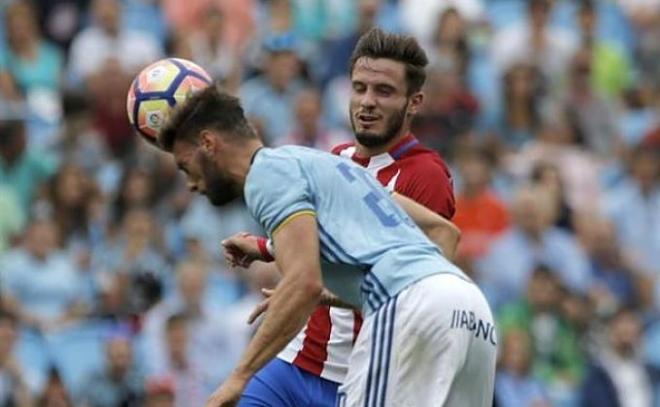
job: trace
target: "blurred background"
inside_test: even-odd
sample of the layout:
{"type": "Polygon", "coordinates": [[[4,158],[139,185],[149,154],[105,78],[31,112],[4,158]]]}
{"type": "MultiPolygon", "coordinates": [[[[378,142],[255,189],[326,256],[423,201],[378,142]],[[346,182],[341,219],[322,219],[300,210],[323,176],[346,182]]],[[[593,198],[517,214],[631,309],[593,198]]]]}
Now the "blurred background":
{"type": "Polygon", "coordinates": [[[237,231],[261,232],[240,204],[218,209],[188,192],[172,161],[137,138],[128,126],[125,109],[127,86],[141,67],[166,55],[193,59],[229,90],[241,96],[246,111],[268,145],[299,144],[325,149],[351,138],[348,116],[348,59],[359,35],[372,26],[415,35],[430,56],[425,107],[412,126],[420,141],[439,151],[452,168],[458,205],[455,221],[463,233],[458,262],[481,285],[497,315],[501,356],[496,385],[497,406],[660,406],[660,0],[17,0],[0,2],[0,406],[75,406],[199,405],[228,373],[254,330],[244,321],[260,297],[257,287],[274,285],[273,276],[258,271],[228,271],[220,255],[220,239],[237,231]]]}

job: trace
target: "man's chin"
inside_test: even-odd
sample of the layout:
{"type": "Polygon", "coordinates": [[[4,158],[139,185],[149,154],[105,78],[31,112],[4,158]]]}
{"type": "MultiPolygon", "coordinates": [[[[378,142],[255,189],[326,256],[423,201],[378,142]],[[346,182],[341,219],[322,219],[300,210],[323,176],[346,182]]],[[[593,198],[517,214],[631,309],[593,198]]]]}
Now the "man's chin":
{"type": "Polygon", "coordinates": [[[387,138],[380,134],[368,132],[359,132],[355,134],[355,136],[357,141],[362,145],[366,147],[378,147],[383,145],[388,142],[387,138]]]}
{"type": "Polygon", "coordinates": [[[210,203],[215,206],[223,206],[232,202],[236,200],[237,197],[227,196],[207,195],[207,197],[210,203]]]}

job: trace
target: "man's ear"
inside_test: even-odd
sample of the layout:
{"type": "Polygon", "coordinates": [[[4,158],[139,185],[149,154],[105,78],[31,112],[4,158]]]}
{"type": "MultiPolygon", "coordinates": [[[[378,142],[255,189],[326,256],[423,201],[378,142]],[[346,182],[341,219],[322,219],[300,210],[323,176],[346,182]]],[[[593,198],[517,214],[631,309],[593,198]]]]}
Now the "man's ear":
{"type": "Polygon", "coordinates": [[[410,101],[407,112],[409,115],[413,115],[417,114],[424,100],[424,93],[421,91],[419,91],[415,93],[410,97],[410,101]]]}
{"type": "Polygon", "coordinates": [[[212,155],[214,154],[217,148],[218,138],[209,130],[202,130],[200,134],[200,148],[205,154],[212,155]]]}

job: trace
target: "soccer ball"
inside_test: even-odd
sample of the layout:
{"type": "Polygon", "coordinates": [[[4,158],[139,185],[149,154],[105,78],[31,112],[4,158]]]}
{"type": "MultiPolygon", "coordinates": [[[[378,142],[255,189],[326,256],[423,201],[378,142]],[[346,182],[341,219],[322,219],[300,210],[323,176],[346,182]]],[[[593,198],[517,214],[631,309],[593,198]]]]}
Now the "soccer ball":
{"type": "Polygon", "coordinates": [[[165,58],[148,66],[139,73],[130,86],[127,98],[127,111],[129,120],[140,136],[150,144],[158,146],[158,136],[173,107],[185,101],[190,95],[211,85],[213,80],[206,71],[196,64],[188,60],[176,58],[165,58]]]}

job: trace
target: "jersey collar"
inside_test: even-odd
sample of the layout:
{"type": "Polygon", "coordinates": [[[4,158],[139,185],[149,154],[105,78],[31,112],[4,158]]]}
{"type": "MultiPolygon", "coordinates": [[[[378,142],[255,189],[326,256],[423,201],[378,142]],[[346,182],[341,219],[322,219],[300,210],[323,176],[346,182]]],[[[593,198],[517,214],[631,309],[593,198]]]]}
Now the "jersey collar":
{"type": "Polygon", "coordinates": [[[385,153],[370,157],[366,157],[360,156],[356,153],[352,157],[355,162],[364,166],[367,166],[372,158],[385,154],[390,155],[394,160],[398,160],[400,158],[414,147],[420,143],[412,133],[409,133],[400,140],[385,153]]]}

